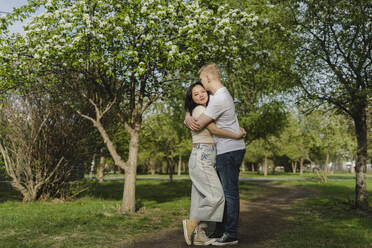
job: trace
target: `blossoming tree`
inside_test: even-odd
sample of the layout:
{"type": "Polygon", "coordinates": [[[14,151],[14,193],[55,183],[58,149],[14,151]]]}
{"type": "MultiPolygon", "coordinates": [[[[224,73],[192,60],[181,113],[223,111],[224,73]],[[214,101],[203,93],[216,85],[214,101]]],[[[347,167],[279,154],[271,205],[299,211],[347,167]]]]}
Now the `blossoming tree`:
{"type": "Polygon", "coordinates": [[[56,92],[82,116],[90,121],[99,131],[116,165],[125,170],[125,178],[122,208],[122,213],[135,211],[135,184],[140,131],[144,112],[158,99],[171,96],[171,88],[195,76],[198,68],[206,62],[231,63],[239,62],[239,47],[247,47],[254,38],[247,33],[245,40],[238,40],[234,34],[243,28],[254,27],[255,17],[239,10],[228,9],[223,6],[216,11],[203,8],[189,1],[173,0],[54,0],[43,1],[30,1],[29,9],[23,8],[18,14],[31,11],[36,7],[45,7],[45,12],[31,20],[25,27],[25,33],[16,37],[9,37],[2,47],[0,57],[7,60],[7,64],[12,67],[12,75],[7,70],[2,70],[1,81],[9,83],[11,78],[15,81],[30,84],[36,81],[41,82],[48,90],[56,92]],[[120,118],[130,136],[128,161],[124,161],[116,149],[103,124],[102,119],[108,111],[120,118]]]}

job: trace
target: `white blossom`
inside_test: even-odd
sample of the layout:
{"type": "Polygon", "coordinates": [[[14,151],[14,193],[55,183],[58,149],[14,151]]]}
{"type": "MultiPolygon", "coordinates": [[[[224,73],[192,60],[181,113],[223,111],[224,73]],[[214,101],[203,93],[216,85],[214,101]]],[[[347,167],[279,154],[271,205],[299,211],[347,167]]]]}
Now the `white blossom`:
{"type": "Polygon", "coordinates": [[[125,17],[124,24],[130,24],[131,22],[131,21],[128,15],[125,17]]]}

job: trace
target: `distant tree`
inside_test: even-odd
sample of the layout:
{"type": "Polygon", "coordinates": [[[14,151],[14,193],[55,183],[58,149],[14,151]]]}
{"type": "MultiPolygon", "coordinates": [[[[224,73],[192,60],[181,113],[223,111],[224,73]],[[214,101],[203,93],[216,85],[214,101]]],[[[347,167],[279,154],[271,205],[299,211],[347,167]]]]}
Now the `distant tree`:
{"type": "Polygon", "coordinates": [[[263,143],[262,140],[257,139],[247,144],[246,149],[246,153],[244,159],[245,162],[251,163],[251,168],[253,172],[258,166],[260,164],[264,161],[265,152],[263,147],[263,143]]]}
{"type": "Polygon", "coordinates": [[[146,118],[143,126],[142,133],[141,133],[144,139],[143,142],[148,143],[152,143],[153,150],[147,150],[150,156],[162,157],[167,163],[168,170],[169,174],[169,179],[172,183],[177,158],[178,158],[177,149],[180,143],[180,138],[176,131],[173,124],[174,124],[169,116],[164,114],[154,114],[146,118]]]}
{"type": "Polygon", "coordinates": [[[305,114],[298,111],[292,111],[292,113],[288,119],[288,124],[282,133],[278,141],[279,153],[288,157],[293,161],[293,165],[299,163],[300,167],[300,174],[302,174],[304,161],[309,161],[312,165],[316,162],[324,165],[323,167],[324,171],[321,178],[326,180],[328,172],[328,165],[337,158],[345,157],[350,157],[352,152],[355,148],[354,141],[350,134],[348,120],[341,116],[333,112],[329,112],[318,110],[305,114]]]}
{"type": "Polygon", "coordinates": [[[151,115],[147,116],[144,122],[144,126],[142,132],[143,139],[141,139],[141,147],[143,146],[148,154],[148,157],[161,157],[167,161],[168,168],[170,169],[170,181],[172,181],[175,164],[178,162],[178,175],[181,171],[182,161],[182,157],[188,157],[192,148],[190,131],[186,129],[183,123],[185,110],[183,108],[186,89],[174,87],[173,90],[173,98],[168,100],[155,103],[152,107],[151,111],[151,115]]]}
{"type": "MultiPolygon", "coordinates": [[[[279,155],[283,156],[287,156],[291,161],[292,172],[295,173],[297,172],[297,165],[301,160],[303,158],[303,154],[301,150],[302,145],[303,141],[303,137],[300,132],[297,121],[293,118],[292,114],[288,119],[288,123],[277,141],[279,149],[279,155]]],[[[300,164],[300,166],[300,172],[302,169],[300,164]]]]}

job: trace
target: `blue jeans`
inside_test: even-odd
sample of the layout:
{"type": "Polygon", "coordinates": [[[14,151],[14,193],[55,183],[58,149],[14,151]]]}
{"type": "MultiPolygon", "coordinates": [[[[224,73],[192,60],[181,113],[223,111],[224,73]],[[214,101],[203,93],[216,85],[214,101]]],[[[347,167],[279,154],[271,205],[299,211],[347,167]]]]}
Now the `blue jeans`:
{"type": "Polygon", "coordinates": [[[232,238],[238,238],[238,223],[240,207],[239,190],[239,177],[240,167],[244,158],[245,150],[238,150],[217,155],[216,160],[216,168],[224,191],[225,197],[225,207],[223,219],[222,223],[216,223],[216,232],[221,234],[226,233],[232,238]]]}

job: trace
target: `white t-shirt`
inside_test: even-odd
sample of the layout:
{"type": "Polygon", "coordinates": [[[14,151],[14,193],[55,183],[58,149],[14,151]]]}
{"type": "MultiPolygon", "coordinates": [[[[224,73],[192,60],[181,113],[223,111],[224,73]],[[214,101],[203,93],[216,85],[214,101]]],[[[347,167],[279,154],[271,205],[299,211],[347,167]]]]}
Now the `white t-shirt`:
{"type": "MultiPolygon", "coordinates": [[[[195,143],[199,143],[206,144],[215,143],[214,139],[212,135],[206,127],[196,132],[195,131],[191,131],[192,135],[192,142],[195,143]]],[[[192,112],[192,116],[195,118],[197,118],[205,111],[205,107],[200,105],[199,105],[195,107],[192,112]]]]}
{"type": "MultiPolygon", "coordinates": [[[[233,132],[237,133],[240,131],[237,117],[235,113],[235,106],[232,98],[226,87],[218,89],[213,95],[210,95],[210,99],[207,107],[204,114],[216,121],[215,122],[217,127],[223,129],[233,132]]],[[[233,151],[245,149],[245,144],[244,139],[233,139],[220,137],[213,135],[214,139],[216,143],[217,149],[217,154],[221,154],[233,151]]]]}

